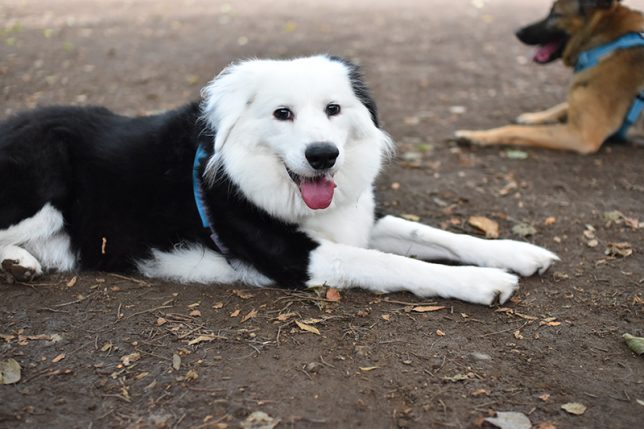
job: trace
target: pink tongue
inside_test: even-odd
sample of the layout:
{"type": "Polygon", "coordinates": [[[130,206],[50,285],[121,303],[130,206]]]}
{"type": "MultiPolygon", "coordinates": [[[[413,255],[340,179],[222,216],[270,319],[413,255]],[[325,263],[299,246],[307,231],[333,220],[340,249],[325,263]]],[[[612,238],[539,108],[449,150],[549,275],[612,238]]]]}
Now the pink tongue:
{"type": "Polygon", "coordinates": [[[547,62],[557,50],[561,44],[561,40],[555,40],[540,47],[537,51],[534,57],[534,61],[540,63],[547,62]]]}
{"type": "Polygon", "coordinates": [[[299,186],[302,197],[307,206],[312,209],[326,209],[331,203],[333,198],[335,183],[325,177],[315,178],[314,181],[303,179],[299,186]]]}

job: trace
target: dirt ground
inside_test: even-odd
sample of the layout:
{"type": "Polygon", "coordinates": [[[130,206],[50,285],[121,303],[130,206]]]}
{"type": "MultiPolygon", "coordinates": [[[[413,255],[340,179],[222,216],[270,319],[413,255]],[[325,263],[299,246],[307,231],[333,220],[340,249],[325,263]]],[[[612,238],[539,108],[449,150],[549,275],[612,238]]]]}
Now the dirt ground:
{"type": "MultiPolygon", "coordinates": [[[[520,113],[552,106],[564,97],[568,72],[560,64],[541,68],[530,63],[531,51],[514,40],[512,30],[547,13],[549,2],[505,0],[292,1],[104,0],[0,0],[0,118],[37,104],[101,104],[123,114],[148,113],[172,107],[198,97],[200,87],[229,62],[242,57],[280,57],[325,52],[345,56],[361,64],[378,100],[383,124],[398,142],[398,157],[378,182],[384,209],[458,232],[480,234],[466,222],[471,215],[485,216],[498,222],[502,237],[521,239],[512,228],[525,223],[536,229],[526,239],[557,252],[562,258],[546,275],[522,280],[520,290],[507,307],[486,307],[439,299],[426,302],[407,294],[377,296],[359,291],[342,291],[340,302],[329,302],[323,293],[174,284],[102,273],[50,274],[29,285],[0,282],[0,360],[13,358],[22,366],[22,379],[16,384],[0,386],[0,427],[81,428],[103,427],[234,428],[238,427],[321,428],[461,428],[492,427],[481,419],[502,410],[525,413],[536,428],[636,428],[644,421],[644,360],[627,349],[621,334],[643,335],[644,271],[644,148],[629,144],[606,146],[596,156],[460,146],[448,140],[454,129],[503,125],[520,113]],[[270,416],[264,426],[252,425],[248,417],[259,410],[270,416]],[[562,410],[565,403],[582,403],[587,409],[579,416],[562,410]],[[605,254],[611,243],[626,243],[621,249],[625,257],[605,254]],[[445,308],[417,312],[427,304],[445,308]]],[[[644,10],[644,0],[627,2],[644,10]]]]}

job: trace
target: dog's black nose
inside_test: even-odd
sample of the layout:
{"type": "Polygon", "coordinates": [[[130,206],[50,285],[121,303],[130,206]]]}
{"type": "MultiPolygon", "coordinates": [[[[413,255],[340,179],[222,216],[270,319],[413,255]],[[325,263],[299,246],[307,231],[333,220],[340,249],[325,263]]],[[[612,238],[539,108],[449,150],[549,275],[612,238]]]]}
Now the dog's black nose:
{"type": "Polygon", "coordinates": [[[305,151],[305,156],[311,166],[317,170],[322,170],[330,168],[334,165],[339,154],[339,150],[335,145],[328,143],[313,143],[308,146],[305,151]]]}

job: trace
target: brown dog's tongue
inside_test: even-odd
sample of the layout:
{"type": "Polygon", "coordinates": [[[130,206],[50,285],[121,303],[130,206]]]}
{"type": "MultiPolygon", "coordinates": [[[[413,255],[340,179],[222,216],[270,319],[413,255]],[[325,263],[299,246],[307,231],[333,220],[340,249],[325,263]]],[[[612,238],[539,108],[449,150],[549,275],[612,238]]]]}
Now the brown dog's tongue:
{"type": "Polygon", "coordinates": [[[308,207],[315,210],[318,209],[325,209],[331,204],[333,197],[335,185],[334,181],[325,177],[320,177],[313,179],[303,179],[299,186],[302,198],[308,207]]]}
{"type": "Polygon", "coordinates": [[[556,40],[539,47],[536,52],[534,57],[534,61],[538,63],[544,63],[549,61],[552,56],[557,50],[561,45],[561,40],[556,40]]]}

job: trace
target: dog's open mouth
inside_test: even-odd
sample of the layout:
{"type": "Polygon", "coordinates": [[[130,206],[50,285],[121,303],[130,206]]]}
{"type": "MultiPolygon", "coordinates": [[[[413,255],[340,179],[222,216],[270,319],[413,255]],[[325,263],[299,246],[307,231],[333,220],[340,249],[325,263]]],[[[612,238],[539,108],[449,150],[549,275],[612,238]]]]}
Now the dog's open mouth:
{"type": "Polygon", "coordinates": [[[567,41],[567,37],[558,37],[543,45],[539,46],[534,56],[534,61],[539,64],[546,64],[551,62],[561,57],[567,41]]]}
{"type": "Polygon", "coordinates": [[[333,178],[329,173],[314,177],[306,177],[298,175],[287,168],[287,172],[299,189],[303,200],[308,207],[315,210],[328,208],[332,201],[334,192],[336,185],[333,178]]]}

